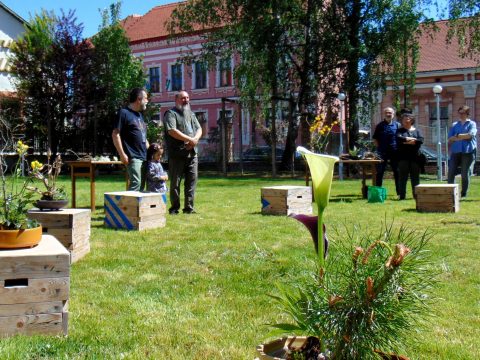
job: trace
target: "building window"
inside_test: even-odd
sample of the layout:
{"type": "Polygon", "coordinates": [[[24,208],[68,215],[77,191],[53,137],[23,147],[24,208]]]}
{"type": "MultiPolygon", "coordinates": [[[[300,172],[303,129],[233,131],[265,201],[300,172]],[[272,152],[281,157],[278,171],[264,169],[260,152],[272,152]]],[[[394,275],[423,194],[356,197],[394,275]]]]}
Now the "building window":
{"type": "MultiPolygon", "coordinates": [[[[448,105],[444,105],[446,106],[440,106],[440,114],[441,128],[445,128],[448,126],[449,114],[449,109],[448,105]]],[[[430,109],[430,114],[429,125],[433,127],[436,127],[437,123],[437,110],[436,105],[432,105],[430,109]]]]}
{"type": "Polygon", "coordinates": [[[194,76],[194,89],[203,89],[207,88],[207,67],[205,62],[195,62],[193,66],[194,76]]]}
{"type": "Polygon", "coordinates": [[[182,90],[183,77],[182,74],[182,64],[175,64],[171,65],[171,91],[177,91],[182,90]]]}
{"type": "Polygon", "coordinates": [[[158,67],[151,67],[153,68],[149,68],[149,87],[150,92],[155,93],[161,92],[160,91],[160,68],[158,67]]]}
{"type": "Polygon", "coordinates": [[[232,63],[231,58],[224,58],[219,60],[219,65],[218,69],[219,75],[219,84],[218,82],[219,87],[223,87],[232,86],[232,63]]]}
{"type": "Polygon", "coordinates": [[[196,112],[195,113],[196,117],[201,126],[202,132],[202,138],[207,138],[208,136],[208,122],[207,115],[206,111],[198,111],[196,112]]]}

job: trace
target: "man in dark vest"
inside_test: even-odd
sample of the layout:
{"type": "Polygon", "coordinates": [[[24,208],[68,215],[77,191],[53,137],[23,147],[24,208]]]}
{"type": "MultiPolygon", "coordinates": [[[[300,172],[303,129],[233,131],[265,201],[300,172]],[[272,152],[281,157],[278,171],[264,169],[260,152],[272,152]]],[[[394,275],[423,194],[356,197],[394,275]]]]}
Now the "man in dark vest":
{"type": "Polygon", "coordinates": [[[129,178],[129,186],[128,190],[135,191],[140,191],[144,181],[144,171],[146,159],[146,151],[149,145],[146,138],[147,130],[142,114],[145,109],[148,102],[147,94],[145,90],[141,88],[133,88],[130,93],[128,106],[119,110],[114,126],[112,137],[113,142],[122,163],[127,166],[127,170],[129,178]]]}
{"type": "Polygon", "coordinates": [[[384,120],[377,125],[373,137],[377,150],[377,152],[383,162],[377,165],[376,186],[382,186],[384,174],[388,163],[390,163],[394,177],[396,191],[399,196],[398,177],[398,160],[397,155],[396,132],[401,125],[395,120],[395,110],[391,107],[386,107],[384,110],[384,120]]]}
{"type": "Polygon", "coordinates": [[[175,107],[167,111],[164,116],[164,122],[168,155],[168,161],[170,181],[170,199],[171,205],[169,209],[169,214],[178,214],[180,207],[180,187],[183,176],[185,177],[184,190],[184,204],[183,213],[190,214],[195,214],[194,204],[194,200],[196,185],[198,177],[198,166],[197,145],[202,133],[201,127],[195,115],[190,108],[190,102],[188,93],[184,91],[179,91],[175,96],[175,107]]]}

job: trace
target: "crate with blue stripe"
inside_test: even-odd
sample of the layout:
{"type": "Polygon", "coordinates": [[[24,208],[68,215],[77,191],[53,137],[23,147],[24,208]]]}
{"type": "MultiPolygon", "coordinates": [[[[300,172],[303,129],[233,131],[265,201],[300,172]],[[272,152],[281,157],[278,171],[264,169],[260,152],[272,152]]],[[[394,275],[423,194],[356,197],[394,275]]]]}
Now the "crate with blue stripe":
{"type": "Polygon", "coordinates": [[[105,221],[105,226],[111,228],[134,230],[142,230],[154,228],[164,227],[166,223],[166,203],[167,201],[166,194],[131,191],[122,191],[120,192],[110,192],[104,194],[105,221]]]}
{"type": "Polygon", "coordinates": [[[262,214],[277,215],[289,215],[293,213],[300,214],[312,214],[312,195],[311,188],[307,186],[291,186],[286,185],[282,186],[261,187],[261,192],[262,214]]]}

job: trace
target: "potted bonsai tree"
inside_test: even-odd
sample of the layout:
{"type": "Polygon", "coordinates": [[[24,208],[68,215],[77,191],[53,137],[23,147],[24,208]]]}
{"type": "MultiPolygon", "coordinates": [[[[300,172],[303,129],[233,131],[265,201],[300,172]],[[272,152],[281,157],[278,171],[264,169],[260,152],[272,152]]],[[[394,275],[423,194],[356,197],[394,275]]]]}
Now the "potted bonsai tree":
{"type": "Polygon", "coordinates": [[[293,215],[310,229],[318,256],[317,267],[309,278],[290,287],[281,287],[279,296],[273,296],[292,321],[274,325],[281,333],[293,333],[298,336],[286,337],[258,347],[259,359],[376,359],[380,358],[395,359],[405,359],[391,353],[403,348],[408,332],[417,326],[423,315],[428,314],[428,294],[434,279],[431,263],[430,253],[426,248],[430,235],[425,232],[421,233],[401,227],[397,229],[385,223],[378,232],[357,228],[346,231],[347,235],[343,241],[338,240],[328,248],[328,256],[325,260],[328,241],[324,235],[323,212],[328,202],[334,161],[300,148],[299,150],[306,158],[312,174],[315,196],[319,210],[319,216],[293,215]]]}
{"type": "Polygon", "coordinates": [[[30,166],[31,166],[30,174],[33,179],[37,180],[42,184],[44,188],[40,189],[37,187],[30,187],[29,189],[42,195],[41,196],[40,200],[36,201],[35,205],[41,210],[49,209],[54,210],[58,210],[64,207],[68,204],[67,195],[64,188],[57,185],[58,175],[60,174],[62,163],[61,156],[58,154],[52,164],[50,161],[51,155],[49,150],[47,154],[47,164],[42,164],[36,160],[31,162],[30,166]]]}
{"type": "Polygon", "coordinates": [[[25,164],[24,157],[28,149],[27,145],[20,141],[15,144],[15,154],[11,154],[18,157],[16,162],[13,165],[9,166],[6,159],[7,150],[11,145],[8,135],[8,130],[1,121],[1,131],[0,174],[0,248],[6,248],[10,249],[15,248],[31,247],[36,245],[40,242],[42,235],[42,229],[35,220],[32,220],[27,217],[27,211],[31,206],[33,199],[33,193],[28,190],[28,185],[32,180],[28,177],[22,176],[22,168],[25,164]]]}

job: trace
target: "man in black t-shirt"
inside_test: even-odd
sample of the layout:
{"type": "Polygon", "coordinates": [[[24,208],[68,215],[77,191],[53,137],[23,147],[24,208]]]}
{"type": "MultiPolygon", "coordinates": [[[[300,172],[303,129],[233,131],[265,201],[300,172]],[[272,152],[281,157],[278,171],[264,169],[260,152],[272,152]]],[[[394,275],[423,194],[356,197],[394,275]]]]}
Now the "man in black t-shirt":
{"type": "Polygon", "coordinates": [[[146,138],[146,126],[141,112],[145,110],[148,102],[146,91],[141,88],[134,88],[130,93],[128,106],[119,110],[114,126],[112,134],[112,139],[115,147],[120,157],[120,160],[127,168],[129,179],[129,186],[128,190],[135,191],[140,191],[144,181],[144,170],[146,159],[146,153],[148,146],[148,142],[146,138]]]}

